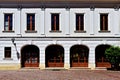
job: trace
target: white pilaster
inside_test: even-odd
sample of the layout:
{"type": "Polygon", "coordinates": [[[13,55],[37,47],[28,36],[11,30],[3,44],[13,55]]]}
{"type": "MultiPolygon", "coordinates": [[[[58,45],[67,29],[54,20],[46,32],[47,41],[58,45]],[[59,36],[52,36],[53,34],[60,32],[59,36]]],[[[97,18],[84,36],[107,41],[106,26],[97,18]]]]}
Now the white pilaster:
{"type": "Polygon", "coordinates": [[[21,25],[22,27],[21,22],[21,9],[18,8],[15,16],[15,30],[16,34],[21,36],[21,25]]]}
{"type": "Polygon", "coordinates": [[[114,23],[112,26],[115,28],[113,28],[114,30],[114,34],[117,35],[118,35],[120,30],[119,25],[120,25],[119,22],[119,17],[120,19],[119,14],[119,10],[115,10],[114,13],[114,21],[113,19],[114,23]]]}
{"type": "Polygon", "coordinates": [[[63,19],[65,19],[64,23],[65,21],[64,25],[65,23],[64,27],[65,25],[65,34],[68,35],[70,34],[70,9],[68,8],[66,8],[65,14],[65,18],[63,19]]]}
{"type": "Polygon", "coordinates": [[[90,35],[94,35],[94,8],[92,8],[90,9],[90,13],[89,20],[90,18],[89,22],[90,20],[89,25],[90,29],[89,27],[90,31],[90,35]]]}
{"type": "Polygon", "coordinates": [[[45,35],[45,9],[43,9],[45,8],[41,9],[41,21],[40,19],[41,27],[40,25],[41,28],[40,33],[41,31],[41,35],[45,35]]]}

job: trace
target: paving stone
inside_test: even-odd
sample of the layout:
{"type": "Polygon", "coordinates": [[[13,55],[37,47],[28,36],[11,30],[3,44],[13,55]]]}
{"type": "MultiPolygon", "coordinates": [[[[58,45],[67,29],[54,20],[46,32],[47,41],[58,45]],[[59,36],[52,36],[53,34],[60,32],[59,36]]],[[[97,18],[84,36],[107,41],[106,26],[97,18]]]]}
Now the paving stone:
{"type": "Polygon", "coordinates": [[[120,80],[120,71],[113,71],[97,70],[66,70],[58,71],[42,70],[29,70],[25,69],[27,70],[21,70],[5,71],[7,70],[3,71],[0,71],[0,80],[120,80]]]}

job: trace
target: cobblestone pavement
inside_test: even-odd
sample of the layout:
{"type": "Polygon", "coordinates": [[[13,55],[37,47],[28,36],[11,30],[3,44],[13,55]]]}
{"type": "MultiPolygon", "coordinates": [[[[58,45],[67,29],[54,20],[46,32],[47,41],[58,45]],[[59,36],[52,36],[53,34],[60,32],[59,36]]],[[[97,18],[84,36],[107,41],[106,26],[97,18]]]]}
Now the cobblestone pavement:
{"type": "Polygon", "coordinates": [[[20,70],[6,71],[2,70],[1,72],[0,70],[0,80],[120,80],[120,71],[114,71],[98,70],[63,70],[59,71],[45,70],[20,70]]]}

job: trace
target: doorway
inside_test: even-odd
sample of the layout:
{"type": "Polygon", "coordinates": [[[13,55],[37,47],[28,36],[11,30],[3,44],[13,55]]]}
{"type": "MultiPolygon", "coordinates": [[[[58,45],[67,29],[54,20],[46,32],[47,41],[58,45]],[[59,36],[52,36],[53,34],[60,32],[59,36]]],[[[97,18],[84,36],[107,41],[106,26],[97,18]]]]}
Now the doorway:
{"type": "Polygon", "coordinates": [[[64,67],[64,48],[62,46],[58,45],[51,45],[47,47],[45,52],[46,54],[46,67],[64,67]]]}
{"type": "Polygon", "coordinates": [[[24,46],[21,50],[21,66],[24,67],[39,67],[39,48],[37,46],[33,45],[28,45],[24,46]]]}

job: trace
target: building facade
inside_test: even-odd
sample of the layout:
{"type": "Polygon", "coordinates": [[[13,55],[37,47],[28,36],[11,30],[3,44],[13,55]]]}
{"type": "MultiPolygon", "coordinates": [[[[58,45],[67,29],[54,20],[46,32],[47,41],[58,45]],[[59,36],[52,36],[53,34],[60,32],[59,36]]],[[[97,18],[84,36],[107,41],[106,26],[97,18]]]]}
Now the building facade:
{"type": "Polygon", "coordinates": [[[40,0],[33,0],[35,1],[29,0],[5,0],[0,2],[0,57],[0,69],[14,69],[29,68],[33,68],[33,67],[42,69],[51,68],[63,68],[67,69],[76,68],[88,68],[92,69],[105,68],[110,68],[111,66],[109,62],[106,59],[104,54],[106,49],[113,45],[118,46],[120,46],[120,9],[119,11],[120,1],[118,0],[64,0],[48,0],[44,1],[40,0]]]}

